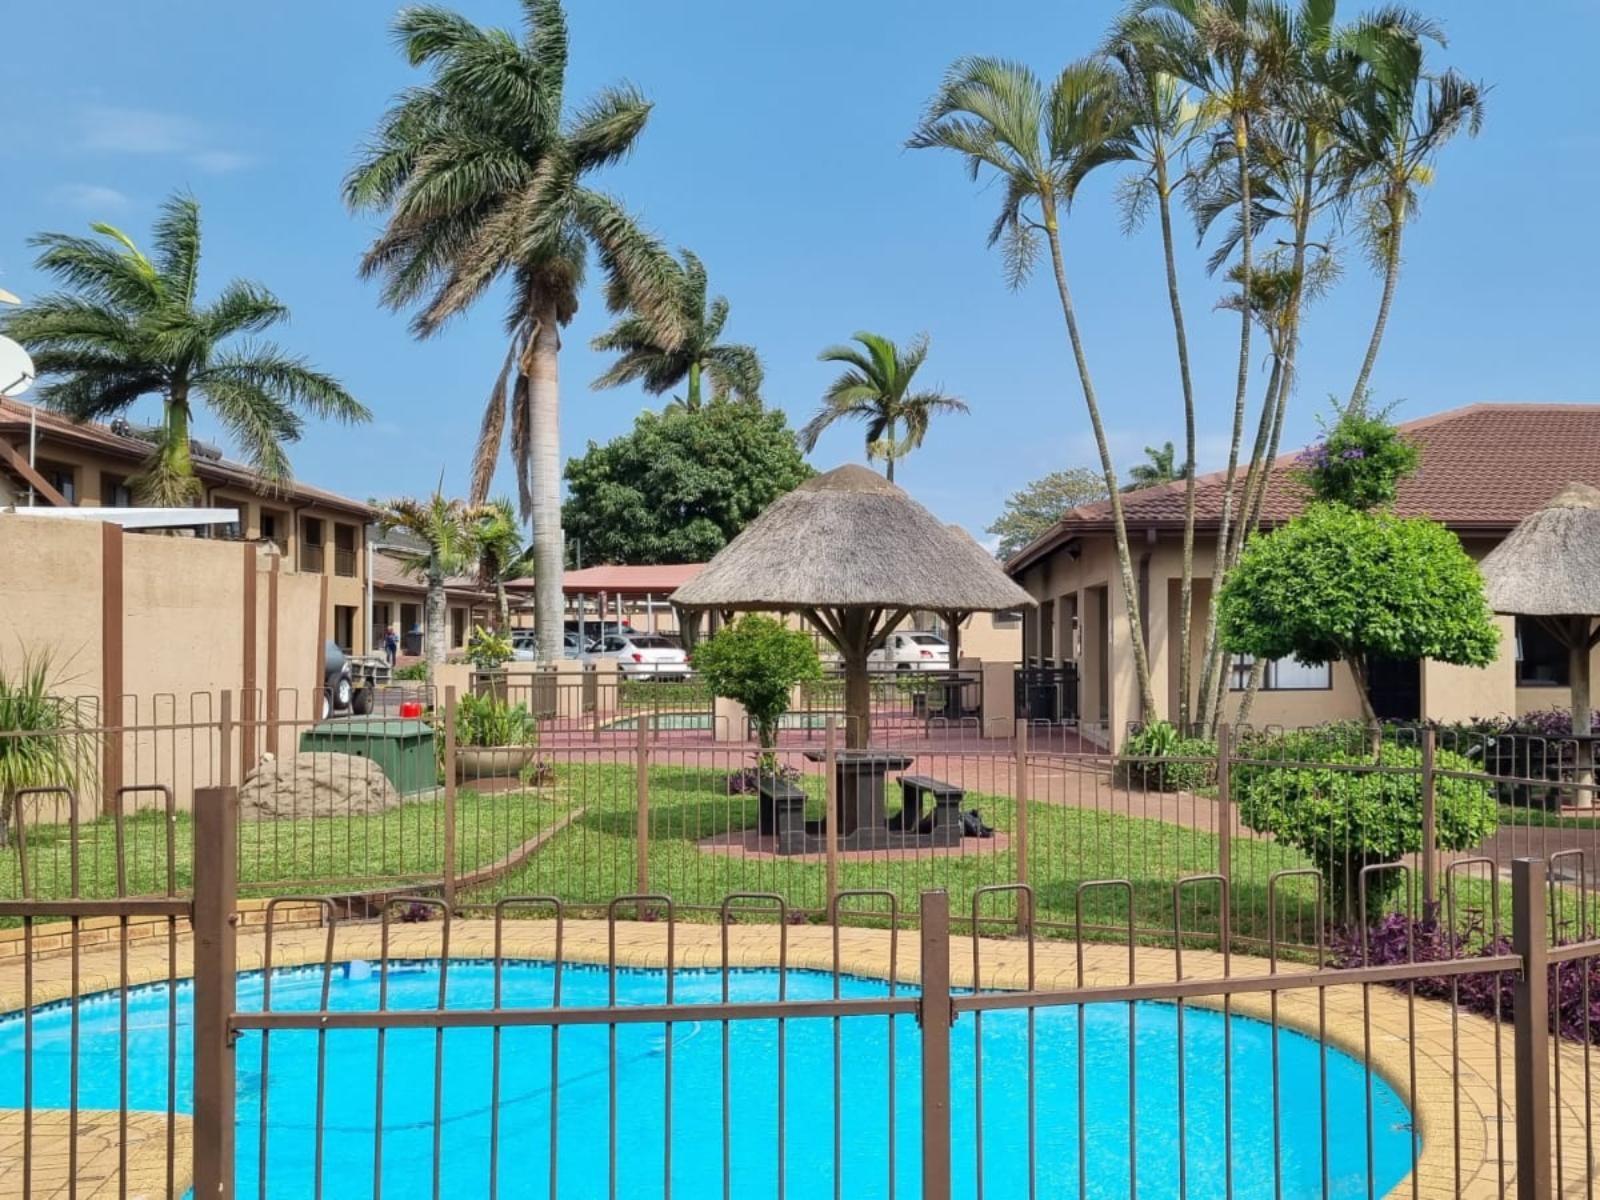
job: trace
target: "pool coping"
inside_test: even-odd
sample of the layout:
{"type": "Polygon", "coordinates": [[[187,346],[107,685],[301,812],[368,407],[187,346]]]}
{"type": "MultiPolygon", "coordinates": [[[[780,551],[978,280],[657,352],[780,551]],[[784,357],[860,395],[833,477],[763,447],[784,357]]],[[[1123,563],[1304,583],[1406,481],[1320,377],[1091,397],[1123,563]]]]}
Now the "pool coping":
{"type": "MultiPolygon", "coordinates": [[[[1326,1032],[1319,1031],[1317,990],[1290,990],[1279,995],[1278,1025],[1327,1043],[1359,1061],[1364,1059],[1363,1006],[1371,1013],[1371,1066],[1407,1104],[1423,1143],[1416,1167],[1388,1195],[1491,1197],[1501,1195],[1499,1173],[1502,1160],[1508,1189],[1515,1177],[1515,1135],[1509,1119],[1511,1095],[1495,1091],[1496,1029],[1500,1034],[1498,1059],[1506,1089],[1514,1078],[1510,1027],[1421,998],[1409,1012],[1405,994],[1387,987],[1350,984],[1326,989],[1326,1032]],[[1492,1128],[1498,1119],[1506,1140],[1503,1161],[1492,1128]],[[1459,1059],[1451,1056],[1452,1038],[1460,1044],[1459,1059]],[[1412,1056],[1416,1061],[1416,1087],[1411,1086],[1412,1056]]],[[[836,961],[831,926],[731,925],[727,929],[729,968],[778,968],[778,930],[785,934],[787,967],[888,980],[891,934],[883,929],[840,929],[836,961]]],[[[666,965],[666,925],[652,922],[619,922],[567,919],[562,928],[561,961],[605,965],[614,953],[618,967],[661,968],[666,965]]],[[[192,941],[182,936],[170,971],[166,944],[130,946],[125,984],[115,947],[86,947],[79,956],[77,996],[192,977],[192,941]]],[[[1040,990],[1076,988],[1081,950],[1085,983],[1107,987],[1130,981],[1127,947],[1041,940],[1034,942],[1034,983],[1040,990]]],[[[951,937],[951,980],[956,986],[1019,990],[1028,984],[1028,943],[1013,939],[980,939],[980,972],[973,971],[973,938],[951,937]]],[[[722,926],[680,922],[674,929],[674,967],[716,969],[723,965],[722,926]]],[[[555,961],[555,925],[551,920],[514,920],[503,926],[502,958],[555,961]]],[[[287,928],[274,931],[272,967],[302,967],[323,962],[328,937],[325,928],[287,928]]],[[[1568,1163],[1587,1163],[1582,1089],[1568,1087],[1554,1121],[1568,1163]]],[[[440,922],[390,925],[389,954],[392,959],[438,959],[440,922]]],[[[494,959],[494,922],[459,918],[451,923],[449,959],[494,959]]],[[[334,962],[380,957],[382,930],[377,922],[341,922],[336,930],[334,962]]],[[[70,959],[55,956],[34,962],[33,1006],[72,998],[70,959]]],[[[1147,983],[1175,978],[1173,951],[1139,946],[1133,953],[1133,980],[1147,983]]],[[[1273,1001],[1267,994],[1245,994],[1226,1005],[1218,997],[1188,999],[1185,1003],[1271,1022],[1273,1001]]],[[[916,931],[900,931],[895,948],[895,980],[915,984],[921,975],[916,931]]],[[[265,967],[265,931],[249,928],[238,935],[238,969],[245,972],[265,967]]],[[[22,1009],[20,962],[0,963],[0,1015],[22,1009]]],[[[1222,977],[1223,957],[1216,952],[1184,950],[1183,977],[1222,977]]],[[[1567,1079],[1583,1077],[1584,1048],[1566,1042],[1552,1048],[1552,1057],[1567,1079]]],[[[1267,960],[1235,954],[1229,965],[1234,976],[1268,974],[1267,960]]],[[[1304,966],[1280,964],[1282,974],[1301,972],[1304,966]]]]}

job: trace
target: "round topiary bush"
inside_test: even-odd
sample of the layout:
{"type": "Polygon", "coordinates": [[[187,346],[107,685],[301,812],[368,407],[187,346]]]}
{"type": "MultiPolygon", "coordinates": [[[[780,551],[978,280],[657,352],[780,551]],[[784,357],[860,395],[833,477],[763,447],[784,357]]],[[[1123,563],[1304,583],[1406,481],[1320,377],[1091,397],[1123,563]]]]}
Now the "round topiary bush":
{"type": "MultiPolygon", "coordinates": [[[[1355,915],[1361,869],[1367,865],[1396,862],[1423,849],[1421,748],[1387,741],[1382,748],[1382,768],[1376,767],[1366,746],[1336,729],[1292,732],[1256,739],[1241,747],[1231,773],[1231,794],[1244,825],[1303,851],[1328,878],[1331,915],[1355,915]]],[[[1447,750],[1436,753],[1435,817],[1437,849],[1458,850],[1474,849],[1497,828],[1499,810],[1489,782],[1453,777],[1443,772],[1476,772],[1482,767],[1447,750]]],[[[1405,883],[1401,871],[1375,872],[1368,884],[1368,910],[1379,912],[1405,883]]]]}

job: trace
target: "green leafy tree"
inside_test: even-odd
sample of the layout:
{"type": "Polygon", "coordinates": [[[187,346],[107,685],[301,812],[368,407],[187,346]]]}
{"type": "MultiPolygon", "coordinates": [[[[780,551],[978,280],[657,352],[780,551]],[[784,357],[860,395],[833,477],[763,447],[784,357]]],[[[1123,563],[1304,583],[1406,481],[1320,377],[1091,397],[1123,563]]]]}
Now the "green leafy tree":
{"type": "Polygon", "coordinates": [[[1432,660],[1461,665],[1485,666],[1497,657],[1499,634],[1486,600],[1479,570],[1452,531],[1428,519],[1399,517],[1384,511],[1367,512],[1332,503],[1316,503],[1286,525],[1251,541],[1225,586],[1218,610],[1223,643],[1229,652],[1270,660],[1289,656],[1309,665],[1345,662],[1355,679],[1366,722],[1375,732],[1379,724],[1368,693],[1366,663],[1368,656],[1432,660]]]}
{"type": "Polygon", "coordinates": [[[1008,282],[1020,289],[1036,267],[1043,235],[1108,494],[1121,584],[1127,609],[1142,718],[1155,719],[1155,696],[1143,634],[1143,621],[1116,471],[1070,289],[1063,251],[1062,224],[1087,163],[1100,159],[1108,143],[1125,135],[1129,119],[1114,72],[1098,58],[1071,64],[1046,86],[1026,65],[987,56],[957,59],[907,144],[912,148],[940,148],[960,155],[974,179],[992,170],[1001,184],[1002,205],[989,233],[989,244],[1002,246],[1008,282]]]}
{"type": "Polygon", "coordinates": [[[707,303],[707,275],[699,257],[686,249],[680,251],[682,263],[669,263],[676,300],[671,323],[663,323],[653,312],[629,313],[606,332],[591,342],[593,350],[619,354],[617,361],[592,384],[596,388],[611,388],[638,381],[650,395],[662,395],[687,380],[686,407],[694,411],[702,404],[702,375],[710,378],[713,400],[730,399],[759,404],[763,373],[759,356],[752,346],[719,342],[730,311],[727,299],[719,295],[707,303]]]}
{"type": "Polygon", "coordinates": [[[1444,44],[1439,26],[1422,18],[1386,9],[1340,33],[1340,43],[1359,57],[1366,69],[1345,96],[1335,127],[1348,194],[1366,204],[1362,227],[1373,262],[1383,275],[1384,283],[1371,337],[1348,403],[1353,411],[1363,402],[1389,317],[1401,267],[1403,235],[1418,206],[1421,188],[1433,182],[1435,161],[1442,148],[1462,130],[1474,137],[1482,128],[1486,88],[1450,70],[1431,74],[1425,66],[1426,43],[1444,44]]]}
{"type": "Polygon", "coordinates": [[[814,473],[803,459],[783,411],[740,404],[710,404],[695,412],[674,405],[661,413],[641,412],[631,432],[602,445],[590,443],[587,452],[567,462],[568,499],[565,516],[567,530],[586,562],[631,563],[702,562],[712,556],[771,503],[814,473]]]}
{"type": "Polygon", "coordinates": [[[756,727],[758,742],[763,749],[763,769],[772,769],[779,721],[789,708],[791,693],[796,685],[822,679],[819,657],[812,637],[804,631],[789,628],[773,617],[750,613],[696,646],[693,664],[714,694],[742,704],[756,727]]]}
{"type": "Polygon", "coordinates": [[[93,224],[96,239],[46,232],[30,240],[42,250],[35,264],[64,287],[6,315],[0,329],[29,349],[42,379],[41,400],[75,421],[101,420],[121,413],[144,395],[160,397],[163,417],[153,434],[154,452],[134,483],[142,501],[174,506],[197,503],[202,493],[191,459],[191,427],[195,405],[204,403],[267,486],[283,484],[291,474],[284,446],[299,439],[306,415],[352,422],[367,421],[370,413],[335,380],[269,342],[235,340],[258,334],[288,319],[288,309],[259,283],[231,280],[208,304],[200,301],[199,276],[202,242],[199,204],[181,193],[166,200],[153,230],[153,255],[147,256],[126,233],[106,223],[93,224]]]}
{"type": "Polygon", "coordinates": [[[1089,468],[1075,467],[1062,471],[1054,472],[1030,483],[1007,498],[1003,513],[987,528],[987,532],[998,537],[997,555],[1001,560],[1009,559],[1050,529],[1070,510],[1080,505],[1103,499],[1106,493],[1101,473],[1089,468]]]}
{"type": "Polygon", "coordinates": [[[895,461],[921,446],[934,413],[968,413],[967,404],[936,389],[912,391],[914,378],[926,359],[929,347],[927,335],[918,335],[904,351],[883,335],[862,331],[852,337],[863,349],[845,345],[830,346],[819,353],[819,361],[845,364],[846,368],[826,391],[821,409],[799,432],[805,451],[812,451],[823,432],[841,419],[865,420],[868,457],[885,459],[887,480],[894,481],[895,461]]]}
{"type": "MultiPolygon", "coordinates": [[[[1424,849],[1421,792],[1422,752],[1418,746],[1388,742],[1382,745],[1381,764],[1389,770],[1376,771],[1359,732],[1335,728],[1292,732],[1253,741],[1240,750],[1245,761],[1232,767],[1231,790],[1244,825],[1301,850],[1328,879],[1330,917],[1339,923],[1360,916],[1360,878],[1363,867],[1397,862],[1424,849]]],[[[1436,849],[1472,851],[1498,827],[1498,805],[1489,784],[1460,776],[1482,772],[1481,764],[1442,749],[1436,754],[1435,801],[1436,849]]],[[[1368,917],[1380,914],[1405,882],[1400,870],[1371,872],[1367,887],[1368,917]]]]}
{"type": "Polygon", "coordinates": [[[439,490],[426,502],[404,497],[376,503],[378,529],[385,534],[400,529],[422,543],[425,548],[417,551],[385,551],[396,554],[403,568],[423,580],[426,586],[424,650],[428,664],[444,664],[448,652],[446,632],[446,579],[464,573],[472,563],[477,552],[475,536],[480,523],[490,514],[481,507],[470,505],[458,499],[446,499],[439,490]]]}
{"type": "Polygon", "coordinates": [[[410,66],[432,70],[428,84],[405,91],[381,121],[344,186],[350,207],[387,213],[387,223],[362,260],[362,274],[384,278],[383,301],[395,309],[417,307],[411,328],[418,337],[430,337],[473,306],[498,279],[509,278],[508,351],[483,415],[469,499],[486,500],[508,423],[522,515],[531,518],[536,561],[535,608],[540,659],[553,662],[561,653],[564,606],[559,413],[559,332],[576,314],[587,254],[593,248],[608,276],[607,302],[651,317],[670,346],[682,335],[670,258],[615,199],[589,186],[589,176],[629,154],[645,124],[651,105],[632,87],[607,87],[569,117],[563,112],[568,56],[568,24],[559,0],[521,0],[522,33],[479,27],[455,12],[434,5],[404,8],[395,21],[395,36],[410,66]]]}

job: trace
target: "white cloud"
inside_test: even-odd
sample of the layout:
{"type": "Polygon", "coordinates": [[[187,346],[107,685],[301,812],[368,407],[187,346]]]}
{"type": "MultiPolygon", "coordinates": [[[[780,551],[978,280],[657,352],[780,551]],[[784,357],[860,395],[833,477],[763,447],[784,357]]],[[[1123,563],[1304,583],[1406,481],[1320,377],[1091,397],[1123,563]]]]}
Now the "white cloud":
{"type": "Polygon", "coordinates": [[[248,154],[221,146],[217,134],[204,123],[184,115],[124,106],[89,105],[79,113],[79,148],[93,152],[182,157],[199,169],[211,173],[221,173],[248,165],[252,160],[248,154]]]}
{"type": "Polygon", "coordinates": [[[129,203],[129,197],[117,189],[102,185],[75,183],[60,186],[54,189],[52,195],[56,201],[92,215],[103,215],[126,208],[129,203]]]}

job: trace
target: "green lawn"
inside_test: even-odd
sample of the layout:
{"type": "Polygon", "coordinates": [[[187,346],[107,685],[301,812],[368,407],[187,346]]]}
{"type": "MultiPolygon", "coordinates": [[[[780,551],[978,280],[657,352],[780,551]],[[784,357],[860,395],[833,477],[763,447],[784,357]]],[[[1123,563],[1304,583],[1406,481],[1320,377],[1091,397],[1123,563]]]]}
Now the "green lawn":
{"type": "MultiPolygon", "coordinates": [[[[375,816],[240,822],[238,867],[241,895],[254,896],[294,891],[359,890],[418,880],[438,880],[443,866],[443,801],[434,799],[410,802],[375,816]]],[[[457,863],[461,871],[495,861],[549,825],[563,802],[560,786],[544,792],[516,792],[492,795],[462,792],[456,801],[457,863]]],[[[143,811],[124,820],[124,860],[127,892],[134,895],[160,894],[166,890],[169,842],[164,814],[143,811]]],[[[37,898],[71,897],[71,840],[68,826],[36,826],[27,833],[29,892],[37,898]]],[[[78,841],[79,897],[92,898],[116,896],[116,830],[110,818],[82,824],[78,841]]],[[[178,892],[187,892],[192,885],[193,823],[189,813],[178,813],[172,828],[171,848],[178,892]]],[[[0,861],[0,898],[20,896],[19,866],[14,847],[0,861]]]]}

